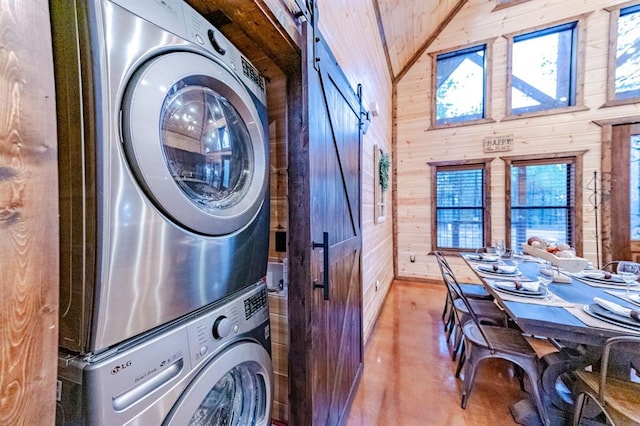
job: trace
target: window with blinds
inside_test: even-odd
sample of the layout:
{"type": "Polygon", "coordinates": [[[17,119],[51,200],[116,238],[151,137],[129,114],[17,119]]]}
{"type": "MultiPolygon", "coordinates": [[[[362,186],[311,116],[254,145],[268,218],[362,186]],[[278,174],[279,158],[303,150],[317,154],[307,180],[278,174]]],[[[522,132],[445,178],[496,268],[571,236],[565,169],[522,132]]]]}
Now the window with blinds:
{"type": "Polygon", "coordinates": [[[532,236],[563,242],[573,246],[575,242],[573,232],[575,221],[575,162],[571,159],[556,159],[552,160],[539,160],[517,161],[511,163],[510,170],[510,219],[511,247],[518,247],[532,236]]]}
{"type": "Polygon", "coordinates": [[[486,165],[482,163],[473,165],[436,167],[435,174],[435,190],[436,196],[434,222],[437,249],[473,249],[484,246],[485,236],[484,232],[487,215],[485,199],[486,175],[485,171],[486,165]]]}

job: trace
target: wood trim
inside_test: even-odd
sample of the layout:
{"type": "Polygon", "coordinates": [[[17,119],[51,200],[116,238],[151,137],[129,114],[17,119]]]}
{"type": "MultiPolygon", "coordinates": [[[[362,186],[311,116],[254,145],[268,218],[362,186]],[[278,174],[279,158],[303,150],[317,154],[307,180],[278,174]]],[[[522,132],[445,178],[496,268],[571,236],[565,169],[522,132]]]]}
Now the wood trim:
{"type": "Polygon", "coordinates": [[[392,97],[391,101],[392,121],[392,138],[391,147],[392,171],[393,175],[392,182],[392,200],[391,204],[392,216],[393,260],[393,275],[395,278],[398,274],[398,252],[399,245],[398,240],[398,194],[397,184],[398,168],[398,156],[397,152],[398,138],[398,122],[397,118],[398,114],[398,97],[397,82],[393,81],[392,84],[392,97]]]}
{"type": "Polygon", "coordinates": [[[389,74],[390,80],[393,80],[393,69],[391,59],[389,53],[386,37],[383,24],[378,0],[371,0],[374,10],[376,18],[376,22],[378,27],[378,33],[379,33],[384,52],[387,69],[389,74]]]}
{"type": "Polygon", "coordinates": [[[601,193],[600,215],[601,217],[601,229],[600,233],[601,239],[602,264],[605,264],[613,260],[611,243],[612,239],[611,206],[611,191],[612,187],[611,182],[612,163],[611,154],[613,126],[610,122],[602,125],[601,135],[601,193]]]}
{"type": "Polygon", "coordinates": [[[590,108],[584,105],[580,105],[572,106],[564,108],[556,108],[547,110],[539,111],[517,114],[510,114],[511,94],[510,88],[507,92],[508,92],[509,102],[506,106],[506,113],[509,114],[504,116],[501,121],[509,121],[521,119],[526,119],[538,117],[543,117],[562,114],[567,114],[590,110],[590,108]]]}
{"type": "Polygon", "coordinates": [[[405,276],[398,276],[394,278],[394,281],[403,282],[409,282],[423,284],[428,284],[443,285],[443,284],[442,280],[435,279],[429,278],[425,278],[405,276]]]}
{"type": "Polygon", "coordinates": [[[528,1],[530,0],[512,0],[507,3],[496,0],[497,5],[493,8],[492,12],[500,10],[520,4],[528,1]]]}
{"type": "Polygon", "coordinates": [[[618,28],[618,23],[620,12],[619,8],[614,11],[610,11],[610,19],[609,30],[608,47],[607,70],[606,102],[606,104],[615,101],[615,85],[616,55],[617,38],[618,28]]]}
{"type": "Polygon", "coordinates": [[[308,121],[308,90],[309,72],[315,72],[313,65],[313,29],[307,20],[303,25],[303,34],[307,41],[307,47],[302,49],[302,62],[297,73],[289,73],[287,81],[288,113],[288,132],[289,136],[288,155],[289,230],[288,237],[289,273],[289,282],[297,284],[289,286],[288,297],[289,322],[292,326],[289,332],[288,374],[289,380],[289,422],[306,419],[312,412],[312,366],[306,350],[311,346],[311,312],[313,304],[312,288],[309,284],[313,279],[308,263],[312,256],[310,219],[310,189],[307,183],[309,166],[308,121]]]}
{"type": "Polygon", "coordinates": [[[555,163],[553,160],[561,158],[568,158],[582,156],[590,150],[580,150],[578,151],[570,151],[550,153],[533,154],[516,156],[504,156],[498,157],[506,162],[504,163],[510,164],[513,162],[534,160],[538,160],[549,159],[549,163],[555,163]]]}
{"type": "Polygon", "coordinates": [[[394,84],[400,81],[404,76],[408,72],[440,34],[467,2],[469,0],[459,0],[457,4],[452,9],[450,12],[426,40],[398,74],[393,79],[394,84]]]}
{"type": "MultiPolygon", "coordinates": [[[[230,2],[222,0],[186,0],[190,5],[206,18],[210,20],[214,14],[221,13],[240,28],[246,35],[264,50],[265,55],[272,59],[285,73],[295,72],[299,65],[299,59],[302,46],[305,42],[304,33],[296,40],[292,39],[291,35],[273,13],[263,0],[247,0],[230,2]]],[[[224,28],[217,28],[221,30],[224,34],[224,28]]]]}
{"type": "MultiPolygon", "coordinates": [[[[50,7],[56,6],[44,0],[6,4],[2,9],[2,82],[0,93],[1,135],[0,146],[0,259],[2,304],[0,310],[0,350],[2,362],[0,423],[26,425],[53,425],[56,419],[56,388],[59,322],[60,256],[58,165],[59,146],[56,124],[56,99],[53,64],[50,7]]],[[[65,2],[67,8],[73,7],[72,2],[65,2]]]]}
{"type": "Polygon", "coordinates": [[[640,123],[640,115],[633,116],[628,116],[602,120],[597,120],[591,121],[595,124],[602,127],[609,126],[624,124],[631,124],[640,123]]]}

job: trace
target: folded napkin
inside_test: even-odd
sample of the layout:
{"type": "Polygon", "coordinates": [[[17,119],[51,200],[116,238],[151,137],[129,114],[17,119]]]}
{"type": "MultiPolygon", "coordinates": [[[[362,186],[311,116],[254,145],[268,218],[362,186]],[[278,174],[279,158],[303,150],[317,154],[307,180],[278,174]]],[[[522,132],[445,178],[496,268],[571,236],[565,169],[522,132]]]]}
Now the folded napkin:
{"type": "Polygon", "coordinates": [[[554,269],[548,269],[541,272],[545,274],[545,275],[552,276],[552,280],[553,282],[562,283],[571,283],[572,281],[571,277],[568,276],[559,272],[558,270],[554,269]]]}
{"type": "Polygon", "coordinates": [[[501,282],[494,284],[497,286],[504,289],[515,290],[523,290],[535,292],[539,291],[540,283],[537,281],[524,282],[518,281],[514,281],[512,282],[501,282]]]}
{"type": "Polygon", "coordinates": [[[495,264],[493,265],[479,265],[478,268],[479,270],[489,272],[509,274],[515,274],[518,270],[517,266],[507,265],[499,265],[495,264]]]}
{"type": "Polygon", "coordinates": [[[602,299],[598,297],[594,297],[593,301],[603,308],[620,316],[632,318],[640,322],[640,312],[632,309],[626,308],[615,303],[602,299]]]}
{"type": "Polygon", "coordinates": [[[468,258],[472,260],[477,260],[489,262],[494,262],[499,260],[499,256],[494,254],[479,253],[477,254],[471,254],[467,255],[468,258]]]}

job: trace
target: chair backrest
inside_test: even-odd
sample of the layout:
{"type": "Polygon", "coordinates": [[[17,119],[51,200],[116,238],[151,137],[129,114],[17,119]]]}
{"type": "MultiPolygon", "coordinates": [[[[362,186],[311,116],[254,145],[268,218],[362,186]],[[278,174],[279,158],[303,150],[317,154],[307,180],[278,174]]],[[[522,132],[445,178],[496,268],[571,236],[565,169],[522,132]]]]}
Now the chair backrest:
{"type": "Polygon", "coordinates": [[[443,254],[437,251],[433,254],[435,254],[442,277],[448,292],[452,301],[460,297],[457,290],[451,286],[449,286],[445,277],[445,273],[453,274],[453,271],[447,261],[443,254]]]}
{"type": "Polygon", "coordinates": [[[484,331],[479,318],[477,315],[468,299],[462,290],[454,274],[443,255],[436,251],[435,254],[441,269],[442,277],[448,289],[451,289],[455,293],[457,298],[461,299],[468,311],[472,321],[475,323],[482,336],[482,337],[490,351],[494,353],[494,348],[484,331]]]}
{"type": "Polygon", "coordinates": [[[630,380],[630,373],[632,368],[639,372],[640,366],[640,336],[620,336],[607,339],[605,344],[601,361],[599,388],[600,401],[604,401],[604,396],[606,383],[606,379],[610,370],[617,370],[615,376],[630,380]],[[613,365],[610,359],[615,359],[613,365]]]}

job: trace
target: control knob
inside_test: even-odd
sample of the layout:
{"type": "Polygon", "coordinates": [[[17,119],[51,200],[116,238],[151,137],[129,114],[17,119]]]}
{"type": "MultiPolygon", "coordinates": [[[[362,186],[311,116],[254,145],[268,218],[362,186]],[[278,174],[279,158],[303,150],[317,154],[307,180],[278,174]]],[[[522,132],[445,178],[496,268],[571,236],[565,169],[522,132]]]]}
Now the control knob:
{"type": "Polygon", "coordinates": [[[215,339],[221,339],[227,336],[231,332],[232,328],[232,321],[225,316],[219,316],[214,322],[212,329],[212,334],[215,339]]]}

